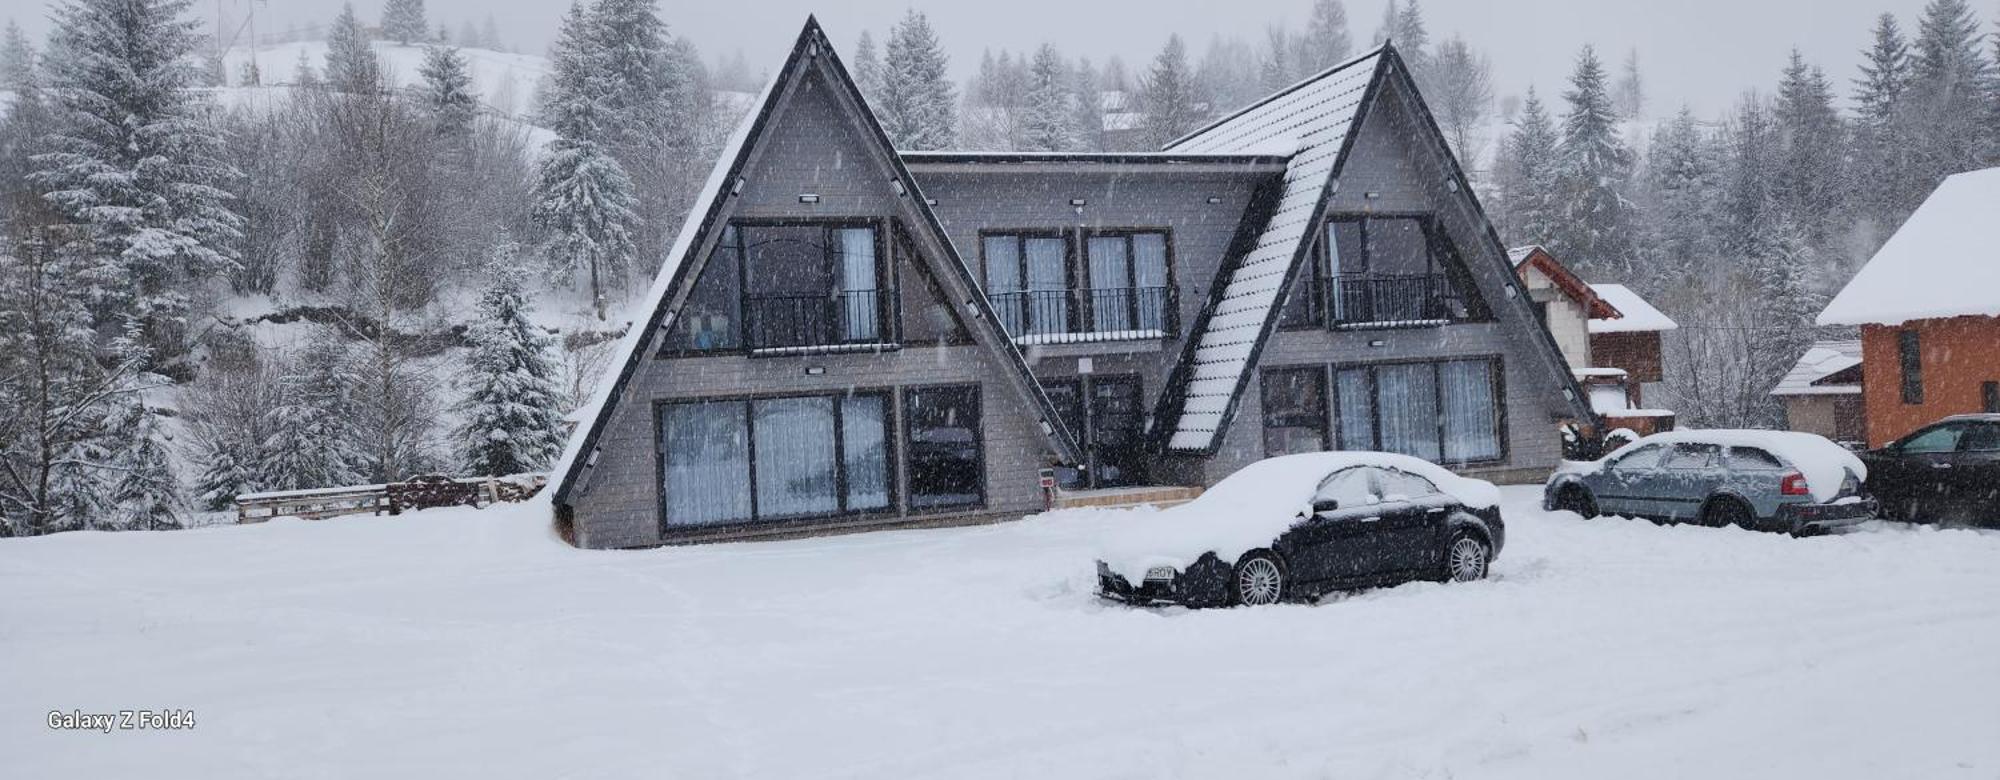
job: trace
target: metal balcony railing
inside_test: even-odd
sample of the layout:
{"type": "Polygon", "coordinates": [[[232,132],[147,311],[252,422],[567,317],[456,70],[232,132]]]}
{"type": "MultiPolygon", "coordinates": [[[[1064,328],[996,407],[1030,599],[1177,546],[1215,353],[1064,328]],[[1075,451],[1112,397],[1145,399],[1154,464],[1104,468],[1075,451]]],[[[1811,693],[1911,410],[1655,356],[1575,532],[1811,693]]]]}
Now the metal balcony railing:
{"type": "Polygon", "coordinates": [[[746,345],[752,349],[819,347],[891,342],[894,337],[888,326],[895,299],[895,290],[866,290],[822,294],[752,295],[744,299],[746,345]]]}
{"type": "Polygon", "coordinates": [[[1017,291],[987,294],[1003,326],[1016,340],[1047,343],[1073,341],[1100,341],[1166,337],[1176,328],[1176,298],[1172,287],[1154,287],[1017,291]]]}
{"type": "Polygon", "coordinates": [[[1376,325],[1441,323],[1455,319],[1452,286],[1444,274],[1342,274],[1335,277],[1314,279],[1302,293],[1311,297],[1305,306],[1292,305],[1287,312],[1286,325],[1324,324],[1330,327],[1376,325]]]}

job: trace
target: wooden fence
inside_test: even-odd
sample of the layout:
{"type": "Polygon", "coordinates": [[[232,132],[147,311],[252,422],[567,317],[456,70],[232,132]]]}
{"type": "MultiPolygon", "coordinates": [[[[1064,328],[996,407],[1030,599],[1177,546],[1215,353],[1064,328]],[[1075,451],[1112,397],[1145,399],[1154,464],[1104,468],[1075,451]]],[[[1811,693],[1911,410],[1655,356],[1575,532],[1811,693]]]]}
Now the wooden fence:
{"type": "Polygon", "coordinates": [[[244,494],[237,497],[238,523],[257,523],[277,517],[293,516],[313,520],[356,514],[399,514],[403,511],[457,505],[481,507],[494,503],[523,501],[539,492],[546,485],[546,474],[523,474],[506,477],[464,479],[440,476],[417,477],[405,482],[371,485],[244,494]]]}

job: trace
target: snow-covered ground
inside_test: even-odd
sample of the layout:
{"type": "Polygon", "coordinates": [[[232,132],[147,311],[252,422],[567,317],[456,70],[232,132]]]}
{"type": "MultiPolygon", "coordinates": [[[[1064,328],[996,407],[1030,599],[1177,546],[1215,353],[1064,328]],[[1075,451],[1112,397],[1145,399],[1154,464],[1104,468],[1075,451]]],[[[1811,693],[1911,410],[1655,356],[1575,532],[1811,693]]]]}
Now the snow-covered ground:
{"type": "Polygon", "coordinates": [[[1538,512],[1533,488],[1507,488],[1509,541],[1490,581],[1468,585],[1413,584],[1302,606],[1199,612],[1124,609],[1092,598],[1090,551],[1109,526],[1145,522],[1148,512],[1071,512],[995,526],[632,552],[584,552],[560,546],[528,507],[120,535],[82,533],[0,541],[0,765],[8,777],[1320,777],[1643,778],[1718,777],[1995,778],[2000,763],[2000,533],[1873,524],[1845,536],[1805,539],[1538,512]],[[43,726],[49,710],[99,712],[124,708],[192,708],[197,726],[183,732],[56,732],[43,726]]]}

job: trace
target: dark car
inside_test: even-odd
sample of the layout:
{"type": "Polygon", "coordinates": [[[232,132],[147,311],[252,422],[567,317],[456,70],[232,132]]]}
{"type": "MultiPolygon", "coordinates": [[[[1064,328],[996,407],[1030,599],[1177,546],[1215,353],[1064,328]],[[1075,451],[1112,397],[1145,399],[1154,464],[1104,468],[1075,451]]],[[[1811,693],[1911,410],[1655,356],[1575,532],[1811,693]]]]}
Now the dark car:
{"type": "Polygon", "coordinates": [[[1788,532],[1797,535],[1821,533],[1872,519],[1876,506],[1861,494],[1862,477],[1868,469],[1852,453],[1822,437],[1808,433],[1752,430],[1682,430],[1642,437],[1598,461],[1565,463],[1545,484],[1544,509],[1573,511],[1585,517],[1611,515],[1788,532]]]}
{"type": "Polygon", "coordinates": [[[1931,424],[1881,448],[1861,454],[1869,470],[1866,488],[1880,503],[1885,516],[1900,520],[2000,524],[2000,414],[1955,415],[1931,424]]]}
{"type": "Polygon", "coordinates": [[[1194,607],[1268,604],[1340,589],[1395,584],[1412,580],[1465,581],[1482,579],[1504,542],[1505,528],[1497,506],[1497,491],[1490,483],[1461,477],[1413,457],[1371,452],[1331,452],[1284,456],[1260,461],[1226,478],[1194,501],[1131,524],[1124,553],[1109,553],[1098,562],[1099,591],[1106,598],[1133,603],[1168,602],[1194,607]]]}

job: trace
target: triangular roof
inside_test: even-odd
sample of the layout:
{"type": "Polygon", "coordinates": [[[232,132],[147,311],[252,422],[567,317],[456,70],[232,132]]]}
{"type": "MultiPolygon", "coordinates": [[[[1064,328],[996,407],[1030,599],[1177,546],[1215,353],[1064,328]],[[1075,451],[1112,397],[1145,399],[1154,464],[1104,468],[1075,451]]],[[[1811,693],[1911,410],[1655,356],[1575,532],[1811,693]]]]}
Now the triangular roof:
{"type": "Polygon", "coordinates": [[[1534,268],[1550,278],[1560,292],[1585,308],[1589,320],[1614,319],[1623,316],[1621,310],[1607,301],[1588,283],[1558,261],[1540,245],[1510,248],[1507,255],[1517,272],[1524,267],[1534,268]]]}
{"type": "MultiPolygon", "coordinates": [[[[1356,138],[1384,84],[1392,79],[1409,95],[1421,117],[1419,124],[1443,150],[1455,183],[1485,224],[1485,237],[1498,256],[1506,252],[1465,180],[1394,46],[1387,44],[1322,72],[1167,144],[1166,151],[1210,153],[1291,150],[1290,161],[1264,223],[1230,250],[1222,275],[1196,322],[1156,414],[1166,450],[1209,454],[1217,450],[1263,346],[1276,328],[1282,298],[1297,268],[1307,259],[1356,138]]],[[[1567,399],[1580,420],[1595,419],[1547,330],[1538,328],[1537,348],[1561,376],[1567,399]]],[[[1508,267],[1505,282],[1518,291],[1519,281],[1508,267]]]]}
{"type": "Polygon", "coordinates": [[[1909,320],[1969,316],[2000,316],[2000,219],[2000,166],[1949,176],[1898,229],[1818,316],[1817,325],[1895,325],[1909,320]]]}
{"type": "Polygon", "coordinates": [[[1034,378],[1023,355],[1003,331],[1001,323],[948,236],[815,19],[809,16],[789,56],[756,100],[755,109],[738,126],[724,146],[645,299],[649,312],[643,327],[635,323],[621,339],[617,351],[620,369],[611,382],[600,382],[595,396],[574,415],[583,422],[573,433],[562,457],[550,470],[559,480],[552,493],[555,504],[566,503],[579,477],[594,461],[594,447],[620,396],[644,360],[651,338],[669,326],[676,292],[692,283],[707,251],[714,242],[715,228],[733,210],[730,205],[742,182],[740,175],[756,152],[775,109],[784,103],[813,67],[828,78],[893,173],[899,204],[912,217],[911,238],[922,243],[918,262],[931,263],[933,273],[948,275],[973,294],[964,296],[972,315],[962,318],[979,345],[992,351],[1023,401],[1041,412],[1042,426],[1052,450],[1066,462],[1077,462],[1079,450],[1053,405],[1034,378]]]}

